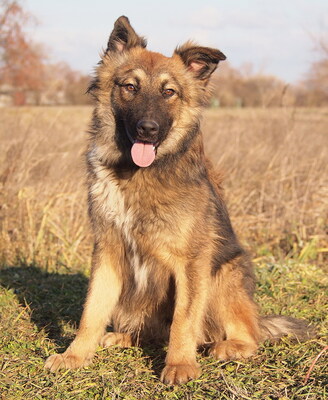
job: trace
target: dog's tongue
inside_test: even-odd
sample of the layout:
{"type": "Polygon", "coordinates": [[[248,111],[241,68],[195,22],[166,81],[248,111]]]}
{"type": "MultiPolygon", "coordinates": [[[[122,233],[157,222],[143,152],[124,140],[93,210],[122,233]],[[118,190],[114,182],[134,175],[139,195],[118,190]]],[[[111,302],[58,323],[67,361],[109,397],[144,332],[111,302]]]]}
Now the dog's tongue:
{"type": "Polygon", "coordinates": [[[154,146],[150,143],[140,142],[138,141],[134,143],[132,147],[131,152],[132,159],[135,164],[140,167],[147,167],[151,165],[154,160],[156,155],[154,146]]]}

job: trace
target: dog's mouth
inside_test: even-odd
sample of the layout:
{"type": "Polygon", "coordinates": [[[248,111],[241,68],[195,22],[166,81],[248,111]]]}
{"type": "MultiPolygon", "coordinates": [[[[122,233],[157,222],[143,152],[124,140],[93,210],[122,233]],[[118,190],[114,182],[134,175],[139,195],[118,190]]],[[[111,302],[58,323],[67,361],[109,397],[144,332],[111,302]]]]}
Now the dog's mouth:
{"type": "Polygon", "coordinates": [[[156,156],[156,146],[152,143],[136,140],[135,140],[132,145],[131,152],[131,156],[133,161],[137,166],[142,167],[147,167],[151,165],[154,161],[156,156]]]}
{"type": "Polygon", "coordinates": [[[131,155],[132,161],[138,166],[144,168],[150,166],[154,162],[156,155],[157,147],[159,143],[157,143],[150,141],[142,140],[139,138],[134,139],[126,125],[126,130],[127,136],[132,144],[131,151],[131,155]]]}

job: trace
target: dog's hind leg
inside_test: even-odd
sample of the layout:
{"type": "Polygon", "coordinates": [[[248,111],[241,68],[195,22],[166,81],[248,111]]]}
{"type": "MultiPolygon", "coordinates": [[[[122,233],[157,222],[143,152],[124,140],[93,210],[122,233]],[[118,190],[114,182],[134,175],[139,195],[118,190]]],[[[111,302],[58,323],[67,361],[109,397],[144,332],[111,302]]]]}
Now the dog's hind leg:
{"type": "Polygon", "coordinates": [[[76,368],[88,365],[91,361],[97,346],[105,332],[106,327],[110,319],[119,297],[121,290],[122,283],[117,271],[117,260],[113,254],[109,254],[109,250],[99,250],[96,245],[93,257],[93,268],[89,286],[88,293],[78,332],[75,339],[63,354],[55,354],[46,359],[45,368],[55,371],[62,368],[76,368]]]}
{"type": "Polygon", "coordinates": [[[210,350],[210,354],[217,358],[224,360],[237,359],[250,357],[256,352],[260,338],[260,334],[259,319],[257,307],[252,298],[254,280],[250,264],[247,259],[242,256],[237,259],[229,263],[222,265],[217,273],[215,289],[212,297],[210,301],[211,318],[215,318],[216,322],[223,332],[224,340],[216,340],[214,332],[212,336],[215,341],[210,350]]]}
{"type": "Polygon", "coordinates": [[[128,347],[132,346],[132,339],[130,334],[117,332],[108,332],[102,337],[100,341],[100,345],[103,347],[117,346],[122,347],[128,347]]]}

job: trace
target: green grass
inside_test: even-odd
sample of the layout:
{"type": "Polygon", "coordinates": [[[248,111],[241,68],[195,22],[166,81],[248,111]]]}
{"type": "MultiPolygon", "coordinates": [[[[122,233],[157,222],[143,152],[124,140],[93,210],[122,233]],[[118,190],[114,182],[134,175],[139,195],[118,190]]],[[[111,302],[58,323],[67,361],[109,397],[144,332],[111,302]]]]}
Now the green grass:
{"type": "Polygon", "coordinates": [[[164,348],[98,349],[92,366],[74,371],[63,371],[53,374],[43,369],[45,358],[56,351],[63,351],[72,338],[80,316],[88,280],[81,272],[72,274],[47,271],[37,266],[3,266],[0,270],[0,315],[2,331],[0,337],[0,396],[4,399],[138,399],[278,399],[299,399],[316,400],[327,399],[327,353],[323,354],[315,365],[307,383],[303,384],[307,372],[314,358],[327,344],[327,276],[321,269],[309,264],[297,264],[292,261],[278,264],[267,260],[257,264],[258,285],[257,298],[264,313],[280,313],[310,320],[317,328],[317,337],[304,343],[293,342],[289,337],[276,344],[265,343],[261,346],[257,355],[248,361],[222,362],[200,355],[199,359],[203,372],[200,378],[179,387],[168,387],[159,382],[159,374],[164,362],[165,352],[164,348]]]}

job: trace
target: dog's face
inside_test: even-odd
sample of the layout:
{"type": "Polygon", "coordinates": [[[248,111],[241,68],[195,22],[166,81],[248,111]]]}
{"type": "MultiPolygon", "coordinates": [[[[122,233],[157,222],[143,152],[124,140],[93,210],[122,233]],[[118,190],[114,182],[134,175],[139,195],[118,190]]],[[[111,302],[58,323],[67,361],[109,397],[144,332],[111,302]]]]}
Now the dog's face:
{"type": "Polygon", "coordinates": [[[97,76],[90,88],[98,102],[98,113],[106,120],[106,113],[111,114],[115,122],[115,131],[114,138],[121,155],[140,167],[148,167],[164,155],[176,150],[190,130],[198,123],[200,106],[204,105],[207,95],[207,84],[210,76],[216,68],[219,61],[226,58],[219,50],[195,46],[190,42],[177,49],[171,58],[146,50],[146,41],[135,33],[126,17],[120,17],[116,22],[108,43],[108,47],[97,70],[97,76]]]}
{"type": "Polygon", "coordinates": [[[121,67],[119,73],[116,77],[111,93],[113,110],[119,127],[121,123],[120,135],[126,135],[132,145],[131,154],[133,162],[140,167],[147,167],[156,159],[157,150],[166,139],[179,112],[183,100],[184,92],[175,77],[173,70],[168,68],[170,64],[164,56],[144,50],[139,48],[131,52],[127,60],[121,67]]]}

